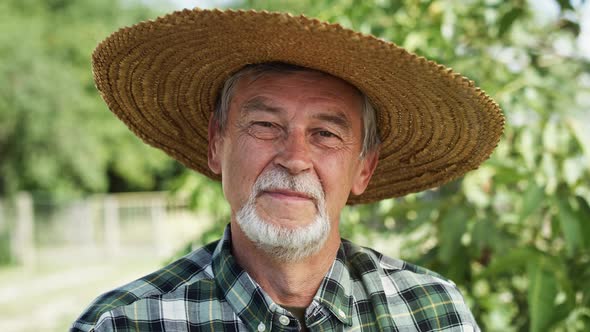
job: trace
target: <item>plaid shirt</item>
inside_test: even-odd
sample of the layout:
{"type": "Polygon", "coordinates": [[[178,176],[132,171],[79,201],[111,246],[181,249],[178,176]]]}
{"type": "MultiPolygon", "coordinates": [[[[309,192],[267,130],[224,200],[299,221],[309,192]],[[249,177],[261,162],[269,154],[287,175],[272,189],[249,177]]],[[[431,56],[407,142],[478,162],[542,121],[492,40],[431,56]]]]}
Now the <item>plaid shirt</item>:
{"type": "MultiPolygon", "coordinates": [[[[299,331],[299,326],[297,319],[273,301],[265,292],[236,262],[231,254],[230,231],[228,226],[222,239],[195,251],[160,270],[101,296],[92,303],[73,325],[70,331],[299,331]]],[[[310,331],[480,331],[455,284],[426,269],[384,256],[370,249],[361,248],[343,239],[336,258],[306,312],[305,321],[310,331]]]]}

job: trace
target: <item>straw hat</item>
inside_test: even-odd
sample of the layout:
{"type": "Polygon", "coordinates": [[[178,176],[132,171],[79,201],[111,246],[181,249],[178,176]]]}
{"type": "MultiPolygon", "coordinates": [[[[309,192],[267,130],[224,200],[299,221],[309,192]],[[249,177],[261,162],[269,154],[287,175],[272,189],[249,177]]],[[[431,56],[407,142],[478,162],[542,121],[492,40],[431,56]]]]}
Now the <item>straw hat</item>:
{"type": "Polygon", "coordinates": [[[96,85],[107,105],[133,132],[147,143],[164,151],[188,167],[214,179],[220,179],[207,167],[207,130],[209,116],[214,109],[219,91],[229,76],[248,64],[267,62],[283,62],[316,69],[341,78],[356,86],[368,96],[377,111],[378,132],[382,143],[378,166],[365,194],[350,197],[348,203],[366,203],[432,188],[457,178],[475,168],[487,159],[497,144],[503,130],[504,120],[498,105],[471,81],[445,67],[417,56],[391,43],[332,24],[301,16],[294,17],[288,14],[250,11],[227,11],[194,9],[176,12],[157,19],[121,29],[99,44],[93,54],[92,63],[96,85]]]}

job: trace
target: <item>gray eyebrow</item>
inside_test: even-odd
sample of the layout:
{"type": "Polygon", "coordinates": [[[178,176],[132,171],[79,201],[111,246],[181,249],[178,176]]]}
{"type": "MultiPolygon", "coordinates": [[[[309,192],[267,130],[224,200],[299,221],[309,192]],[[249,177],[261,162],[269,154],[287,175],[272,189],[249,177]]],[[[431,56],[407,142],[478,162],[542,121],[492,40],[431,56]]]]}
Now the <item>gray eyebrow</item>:
{"type": "Polygon", "coordinates": [[[268,105],[265,101],[266,98],[260,97],[255,97],[245,103],[242,107],[241,112],[246,113],[258,111],[273,113],[279,113],[283,111],[283,109],[279,107],[275,107],[268,105]]]}
{"type": "Polygon", "coordinates": [[[320,113],[314,115],[313,118],[324,121],[329,122],[345,130],[350,130],[352,127],[351,121],[349,119],[345,114],[341,112],[338,112],[334,114],[320,113]]]}
{"type": "MultiPolygon", "coordinates": [[[[242,113],[259,112],[265,112],[274,114],[278,114],[284,112],[283,108],[279,107],[272,106],[265,102],[267,99],[263,97],[259,96],[253,98],[245,103],[242,107],[241,111],[242,113]]],[[[352,128],[352,124],[349,118],[342,112],[338,112],[334,113],[318,113],[313,115],[313,118],[323,121],[329,122],[345,130],[349,130],[352,128]]]]}

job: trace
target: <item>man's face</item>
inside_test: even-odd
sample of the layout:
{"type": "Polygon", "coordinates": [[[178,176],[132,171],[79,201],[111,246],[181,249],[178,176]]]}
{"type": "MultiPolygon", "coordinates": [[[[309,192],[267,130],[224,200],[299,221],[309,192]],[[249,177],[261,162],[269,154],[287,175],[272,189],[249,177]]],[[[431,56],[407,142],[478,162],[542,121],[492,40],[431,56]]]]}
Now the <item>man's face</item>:
{"type": "MultiPolygon", "coordinates": [[[[264,173],[278,170],[285,171],[294,176],[304,175],[316,179],[324,194],[325,206],[332,228],[337,229],[340,212],[345,205],[350,193],[358,195],[365,190],[376,164],[376,152],[360,160],[362,133],[362,122],[361,115],[362,99],[354,88],[342,80],[317,72],[297,72],[286,74],[265,74],[253,81],[243,77],[236,86],[230,105],[226,127],[223,134],[216,130],[214,125],[210,126],[209,166],[214,172],[222,174],[223,190],[232,210],[232,219],[248,200],[256,180],[264,173]]],[[[255,213],[264,221],[282,228],[292,229],[310,225],[319,213],[318,199],[311,195],[288,189],[270,189],[259,192],[254,198],[255,213]]]]}

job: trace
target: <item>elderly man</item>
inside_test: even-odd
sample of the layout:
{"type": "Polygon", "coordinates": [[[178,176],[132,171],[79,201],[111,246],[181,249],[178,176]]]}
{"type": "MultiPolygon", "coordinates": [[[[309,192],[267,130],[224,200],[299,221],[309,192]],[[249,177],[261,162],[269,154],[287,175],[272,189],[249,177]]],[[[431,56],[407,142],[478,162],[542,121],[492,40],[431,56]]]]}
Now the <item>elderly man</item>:
{"type": "Polygon", "coordinates": [[[389,43],[319,21],[276,13],[189,10],[120,30],[101,43],[92,57],[96,84],[110,109],[146,142],[163,150],[189,167],[222,182],[224,194],[231,208],[231,219],[222,238],[153,273],[98,297],[73,325],[72,331],[475,331],[479,329],[455,284],[435,273],[340,239],[338,224],[342,208],[347,204],[372,202],[434,187],[464,174],[485,160],[498,142],[504,122],[498,106],[467,79],[389,43]]]}

